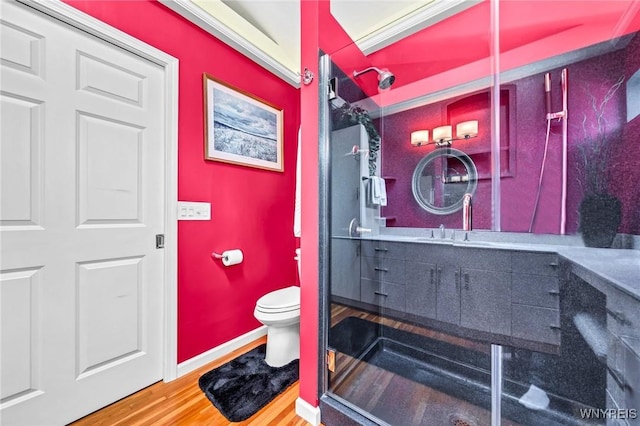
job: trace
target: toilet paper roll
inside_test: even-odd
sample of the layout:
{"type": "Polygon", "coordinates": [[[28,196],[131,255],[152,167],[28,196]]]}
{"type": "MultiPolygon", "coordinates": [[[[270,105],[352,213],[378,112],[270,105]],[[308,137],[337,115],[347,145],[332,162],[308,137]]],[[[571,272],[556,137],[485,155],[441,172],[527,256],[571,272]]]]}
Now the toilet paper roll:
{"type": "Polygon", "coordinates": [[[243,261],[243,252],[239,249],[235,249],[231,250],[227,250],[222,253],[222,263],[226,266],[230,266],[238,264],[243,261]]]}

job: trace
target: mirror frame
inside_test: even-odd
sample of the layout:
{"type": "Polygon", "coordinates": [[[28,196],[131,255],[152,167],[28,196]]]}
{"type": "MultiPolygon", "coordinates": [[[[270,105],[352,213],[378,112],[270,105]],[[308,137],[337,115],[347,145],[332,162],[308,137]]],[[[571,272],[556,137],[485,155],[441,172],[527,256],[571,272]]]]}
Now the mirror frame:
{"type": "Polygon", "coordinates": [[[477,186],[478,176],[477,169],[472,159],[462,151],[449,147],[437,148],[433,151],[422,158],[415,168],[412,178],[412,189],[413,195],[418,204],[425,210],[436,215],[447,215],[455,212],[461,209],[463,204],[463,197],[449,206],[443,207],[437,207],[430,203],[424,198],[420,189],[420,178],[425,167],[433,161],[441,157],[456,158],[462,162],[466,170],[469,177],[466,189],[464,193],[474,194],[477,186]]]}

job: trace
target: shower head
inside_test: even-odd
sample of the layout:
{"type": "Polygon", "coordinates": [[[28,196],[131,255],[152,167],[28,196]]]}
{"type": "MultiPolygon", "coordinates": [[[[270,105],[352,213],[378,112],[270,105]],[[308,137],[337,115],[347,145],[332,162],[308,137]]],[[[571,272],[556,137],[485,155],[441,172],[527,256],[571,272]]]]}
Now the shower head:
{"type": "Polygon", "coordinates": [[[360,75],[370,71],[376,71],[378,74],[378,82],[379,80],[378,87],[381,89],[386,89],[390,87],[394,83],[395,79],[395,75],[388,70],[382,70],[376,67],[370,67],[361,71],[354,71],[352,76],[357,77],[360,75]]]}

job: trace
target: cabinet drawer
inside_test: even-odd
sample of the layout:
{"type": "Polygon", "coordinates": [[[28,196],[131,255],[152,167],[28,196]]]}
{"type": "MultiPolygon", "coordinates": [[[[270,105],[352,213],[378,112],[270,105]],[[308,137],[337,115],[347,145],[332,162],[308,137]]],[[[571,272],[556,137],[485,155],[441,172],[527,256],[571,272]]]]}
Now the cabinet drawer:
{"type": "Polygon", "coordinates": [[[374,240],[361,240],[362,254],[364,256],[380,258],[399,259],[405,259],[406,248],[406,244],[402,243],[374,240]]]}
{"type": "MultiPolygon", "coordinates": [[[[625,408],[630,409],[640,409],[640,339],[628,337],[623,339],[625,344],[625,355],[624,376],[624,380],[627,385],[625,388],[625,408]]],[[[640,419],[635,419],[629,424],[640,424],[640,419]]]]}
{"type": "Polygon", "coordinates": [[[526,274],[512,273],[512,303],[559,309],[559,278],[551,276],[526,274]]]}
{"type": "Polygon", "coordinates": [[[526,252],[514,251],[516,252],[512,252],[512,268],[513,272],[519,272],[531,274],[554,276],[558,276],[558,268],[559,262],[557,254],[552,253],[526,252]]]}
{"type": "Polygon", "coordinates": [[[374,257],[362,257],[361,266],[361,274],[363,278],[367,278],[373,280],[378,280],[384,282],[389,282],[399,284],[405,284],[405,261],[397,259],[381,259],[374,257]]]}
{"type": "Polygon", "coordinates": [[[492,271],[511,272],[511,252],[504,250],[500,250],[473,248],[456,247],[455,255],[457,263],[460,267],[470,269],[492,271]]]}
{"type": "Polygon", "coordinates": [[[421,262],[422,261],[426,261],[434,263],[455,263],[454,251],[452,247],[445,244],[433,243],[407,243],[406,259],[408,260],[421,262]]]}
{"type": "Polygon", "coordinates": [[[607,311],[607,327],[615,336],[627,336],[640,338],[640,315],[637,314],[640,312],[640,301],[632,297],[613,288],[611,288],[607,293],[606,307],[607,311]]]}
{"type": "Polygon", "coordinates": [[[403,285],[399,285],[388,283],[383,283],[379,281],[362,278],[361,281],[361,300],[362,302],[376,305],[404,312],[406,307],[405,294],[405,288],[403,285]]]}
{"type": "Polygon", "coordinates": [[[518,338],[557,345],[560,345],[560,317],[558,309],[554,309],[516,304],[512,304],[512,336],[518,338]]]}

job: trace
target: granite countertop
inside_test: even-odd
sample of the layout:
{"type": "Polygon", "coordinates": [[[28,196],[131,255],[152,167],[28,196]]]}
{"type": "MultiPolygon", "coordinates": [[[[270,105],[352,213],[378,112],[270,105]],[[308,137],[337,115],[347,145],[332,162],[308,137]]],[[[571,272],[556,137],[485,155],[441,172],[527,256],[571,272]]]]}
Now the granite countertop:
{"type": "Polygon", "coordinates": [[[366,237],[362,240],[375,240],[431,244],[441,244],[459,247],[468,247],[536,252],[544,252],[557,253],[579,271],[582,278],[590,281],[597,280],[607,285],[611,285],[639,300],[640,300],[640,250],[624,249],[600,249],[577,246],[574,240],[566,240],[570,243],[565,245],[543,240],[532,243],[525,243],[513,241],[486,241],[473,239],[469,241],[463,241],[464,232],[457,232],[452,240],[450,234],[451,230],[447,230],[447,236],[443,239],[430,237],[430,234],[417,235],[399,235],[385,234],[366,237]]]}
{"type": "Polygon", "coordinates": [[[604,280],[625,292],[640,300],[640,251],[636,250],[622,249],[599,249],[580,247],[559,247],[557,250],[558,254],[574,265],[574,267],[580,268],[589,275],[593,275],[604,280]]]}

